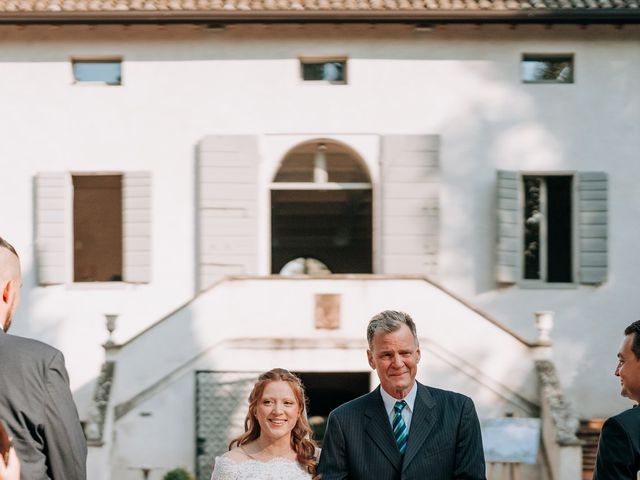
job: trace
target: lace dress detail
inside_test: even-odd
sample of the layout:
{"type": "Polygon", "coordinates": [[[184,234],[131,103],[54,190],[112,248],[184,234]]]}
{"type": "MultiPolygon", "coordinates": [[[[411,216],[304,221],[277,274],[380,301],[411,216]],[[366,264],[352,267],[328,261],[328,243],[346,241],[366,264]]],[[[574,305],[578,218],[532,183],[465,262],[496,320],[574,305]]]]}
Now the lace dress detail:
{"type": "Polygon", "coordinates": [[[211,480],[309,480],[313,477],[303,469],[297,461],[283,458],[274,458],[266,462],[254,460],[247,460],[236,463],[226,457],[222,456],[215,459],[215,466],[212,475],[211,480]]]}

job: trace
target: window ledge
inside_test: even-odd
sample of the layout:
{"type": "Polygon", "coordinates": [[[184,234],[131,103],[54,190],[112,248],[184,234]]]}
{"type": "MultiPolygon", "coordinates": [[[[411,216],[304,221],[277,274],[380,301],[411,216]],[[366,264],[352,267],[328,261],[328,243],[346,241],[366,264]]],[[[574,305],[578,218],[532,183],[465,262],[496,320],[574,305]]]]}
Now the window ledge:
{"type": "Polygon", "coordinates": [[[532,280],[522,280],[517,282],[517,286],[524,289],[543,289],[560,290],[577,289],[579,285],[578,283],[557,283],[547,282],[532,280]]]}
{"type": "Polygon", "coordinates": [[[72,290],[130,290],[135,289],[140,286],[144,286],[149,284],[141,283],[133,283],[118,281],[112,282],[75,282],[67,284],[67,289],[72,290]]]}
{"type": "Polygon", "coordinates": [[[84,87],[121,87],[124,85],[121,83],[116,84],[114,83],[110,83],[102,81],[73,81],[72,84],[73,86],[84,87]]]}

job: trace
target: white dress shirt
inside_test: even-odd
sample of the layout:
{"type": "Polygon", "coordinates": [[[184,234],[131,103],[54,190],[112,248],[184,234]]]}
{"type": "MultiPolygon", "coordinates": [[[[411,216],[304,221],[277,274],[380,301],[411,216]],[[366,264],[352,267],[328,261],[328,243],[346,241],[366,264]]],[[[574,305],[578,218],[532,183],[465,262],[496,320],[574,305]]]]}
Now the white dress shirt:
{"type": "Polygon", "coordinates": [[[389,420],[393,429],[394,407],[396,402],[403,399],[407,404],[402,411],[401,414],[407,428],[407,434],[409,431],[417,393],[417,382],[413,382],[415,383],[407,395],[402,399],[397,399],[388,394],[381,386],[380,391],[381,395],[386,411],[387,411],[389,420]]]}

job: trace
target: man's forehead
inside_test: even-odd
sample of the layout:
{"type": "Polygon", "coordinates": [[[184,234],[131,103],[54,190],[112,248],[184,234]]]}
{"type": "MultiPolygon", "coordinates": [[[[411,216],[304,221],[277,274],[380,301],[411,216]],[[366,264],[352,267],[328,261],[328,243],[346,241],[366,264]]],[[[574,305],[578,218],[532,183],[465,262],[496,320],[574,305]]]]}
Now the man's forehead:
{"type": "Polygon", "coordinates": [[[625,356],[632,352],[632,349],[631,349],[635,334],[630,334],[625,336],[621,343],[619,351],[617,356],[620,358],[625,356]]]}

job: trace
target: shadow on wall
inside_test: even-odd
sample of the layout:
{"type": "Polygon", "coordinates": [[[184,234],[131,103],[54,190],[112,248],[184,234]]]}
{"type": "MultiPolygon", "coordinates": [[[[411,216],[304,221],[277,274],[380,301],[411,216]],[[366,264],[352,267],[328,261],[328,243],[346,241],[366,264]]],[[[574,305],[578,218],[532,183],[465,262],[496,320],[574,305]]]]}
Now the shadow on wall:
{"type": "Polygon", "coordinates": [[[459,104],[449,111],[455,112],[442,124],[442,135],[446,142],[442,147],[443,157],[441,161],[443,174],[442,211],[443,232],[450,232],[443,241],[448,247],[447,252],[470,252],[465,263],[457,256],[443,258],[441,275],[445,278],[461,278],[472,273],[475,295],[496,289],[495,271],[496,213],[496,178],[498,169],[513,170],[533,169],[552,170],[567,169],[567,155],[561,132],[553,131],[543,122],[534,96],[517,83],[517,77],[512,78],[484,62],[460,65],[459,85],[460,93],[459,104]],[[482,144],[485,148],[477,149],[482,144]]]}
{"type": "MultiPolygon", "coordinates": [[[[459,66],[461,75],[454,75],[460,93],[457,104],[449,110],[453,114],[442,123],[443,155],[441,163],[444,178],[442,196],[443,245],[447,246],[446,252],[470,252],[463,258],[454,254],[441,259],[441,274],[443,278],[463,280],[472,274],[474,295],[495,290],[497,170],[528,171],[593,171],[623,169],[630,173],[627,178],[634,178],[625,155],[614,156],[606,169],[602,165],[601,158],[611,158],[611,151],[621,151],[619,145],[631,145],[627,131],[614,125],[631,125],[637,116],[637,107],[624,95],[618,95],[611,103],[599,98],[583,102],[584,86],[521,84],[516,73],[502,69],[486,62],[472,62],[459,66]],[[616,118],[615,124],[603,135],[598,130],[603,118],[616,118]],[[575,116],[588,107],[580,123],[576,125],[575,116]],[[584,141],[596,136],[603,141],[594,142],[584,141]]],[[[589,74],[601,86],[616,86],[620,92],[632,92],[625,81],[633,76],[612,58],[609,67],[589,74]]]]}

